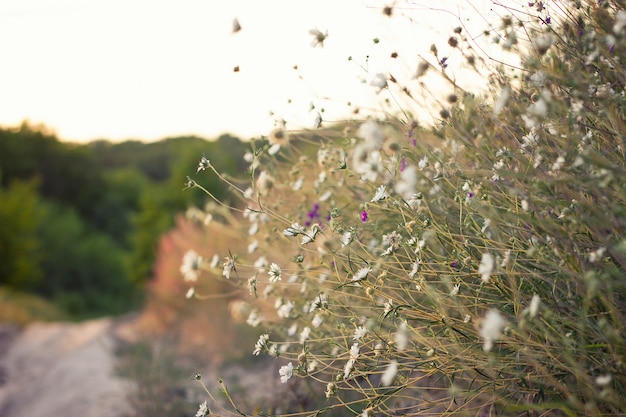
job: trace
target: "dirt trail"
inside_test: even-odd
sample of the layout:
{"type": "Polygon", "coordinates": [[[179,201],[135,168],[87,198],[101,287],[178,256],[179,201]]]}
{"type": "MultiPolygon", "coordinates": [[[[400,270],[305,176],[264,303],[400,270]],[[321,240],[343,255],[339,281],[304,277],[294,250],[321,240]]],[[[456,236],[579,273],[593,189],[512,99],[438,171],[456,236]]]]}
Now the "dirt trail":
{"type": "Polygon", "coordinates": [[[106,318],[79,323],[33,323],[20,332],[7,326],[0,329],[0,417],[35,417],[54,416],[77,417],[122,417],[131,415],[132,411],[126,399],[127,393],[132,389],[131,382],[115,376],[114,335],[116,323],[111,319],[106,318]]]}

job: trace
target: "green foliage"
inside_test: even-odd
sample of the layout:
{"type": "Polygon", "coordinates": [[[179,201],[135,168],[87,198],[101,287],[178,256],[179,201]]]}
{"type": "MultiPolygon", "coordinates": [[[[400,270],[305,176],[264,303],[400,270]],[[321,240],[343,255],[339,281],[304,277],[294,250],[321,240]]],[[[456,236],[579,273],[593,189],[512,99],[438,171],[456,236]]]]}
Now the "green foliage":
{"type": "Polygon", "coordinates": [[[41,242],[38,234],[38,230],[44,219],[44,211],[40,205],[40,200],[36,192],[37,182],[14,182],[7,188],[0,188],[0,240],[0,285],[21,289],[32,287],[40,281],[43,275],[40,265],[41,255],[41,242]]]}
{"type": "Polygon", "coordinates": [[[90,316],[109,313],[121,313],[129,310],[136,290],[127,278],[123,263],[123,252],[109,236],[89,229],[77,214],[72,210],[49,204],[44,225],[41,229],[41,233],[44,250],[42,268],[46,273],[45,279],[33,288],[38,293],[50,298],[75,317],[90,316]]]}
{"type": "Polygon", "coordinates": [[[54,199],[64,204],[71,206],[82,216],[89,221],[93,221],[94,210],[98,206],[103,195],[104,185],[104,180],[94,155],[83,146],[64,144],[58,141],[56,137],[24,124],[18,129],[12,130],[0,129],[0,168],[2,172],[2,185],[5,186],[14,179],[26,180],[31,179],[38,179],[40,184],[39,191],[44,198],[54,199]]]}
{"type": "MultiPolygon", "coordinates": [[[[0,283],[20,290],[31,291],[50,298],[75,317],[124,312],[138,299],[138,291],[151,276],[156,250],[160,236],[172,226],[175,214],[191,206],[204,204],[205,196],[200,192],[183,192],[187,174],[184,168],[199,153],[221,153],[220,167],[228,172],[237,170],[244,147],[238,139],[226,136],[213,143],[196,137],[172,138],[149,144],[133,141],[116,144],[100,141],[85,145],[63,143],[43,128],[24,124],[15,129],[0,129],[0,219],[3,226],[0,232],[0,283]]],[[[222,183],[217,181],[209,188],[222,197],[222,183]]]]}

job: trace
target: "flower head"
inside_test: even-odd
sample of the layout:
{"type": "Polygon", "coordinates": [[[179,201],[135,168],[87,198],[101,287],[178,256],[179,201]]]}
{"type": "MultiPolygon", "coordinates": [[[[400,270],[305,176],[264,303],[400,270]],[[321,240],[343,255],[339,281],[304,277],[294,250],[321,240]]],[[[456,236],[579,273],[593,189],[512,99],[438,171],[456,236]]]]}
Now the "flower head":
{"type": "Polygon", "coordinates": [[[281,268],[275,263],[270,264],[270,269],[268,273],[270,277],[269,279],[270,283],[275,283],[281,280],[281,268]]]}
{"type": "Polygon", "coordinates": [[[490,309],[486,314],[483,320],[480,330],[480,335],[484,340],[483,348],[487,353],[492,349],[494,341],[496,341],[500,336],[506,324],[506,321],[499,311],[495,309],[490,309]]]}
{"type": "Polygon", "coordinates": [[[377,122],[372,120],[368,120],[361,125],[358,130],[357,133],[358,136],[365,140],[366,145],[370,148],[376,149],[380,149],[382,147],[384,140],[384,135],[377,122]]]}
{"type": "Polygon", "coordinates": [[[279,372],[281,383],[285,383],[292,377],[293,373],[293,366],[292,362],[290,362],[286,365],[282,366],[279,370],[279,372]]]}
{"type": "Polygon", "coordinates": [[[267,334],[262,334],[259,338],[255,344],[255,347],[253,353],[256,357],[257,356],[264,350],[268,350],[268,345],[267,343],[269,339],[269,335],[267,334]]]}
{"type": "Polygon", "coordinates": [[[185,281],[190,282],[196,282],[200,272],[200,267],[204,259],[193,250],[188,250],[183,257],[182,264],[181,263],[180,271],[183,275],[185,281]]]}
{"type": "Polygon", "coordinates": [[[372,203],[375,202],[386,199],[389,196],[384,185],[382,185],[378,187],[374,196],[371,200],[372,203]]]}
{"type": "Polygon", "coordinates": [[[489,282],[495,266],[495,258],[489,253],[484,253],[482,256],[481,261],[479,265],[478,272],[481,276],[481,280],[485,283],[489,282]]]}
{"type": "Polygon", "coordinates": [[[363,327],[364,326],[359,326],[355,331],[353,338],[353,340],[357,341],[361,339],[367,332],[367,328],[363,327]]]}
{"type": "Polygon", "coordinates": [[[197,173],[211,167],[211,164],[209,160],[204,156],[203,156],[200,161],[197,168],[197,173]]]}
{"type": "Polygon", "coordinates": [[[388,365],[381,378],[381,384],[386,387],[390,385],[393,381],[397,373],[398,365],[396,360],[392,360],[388,365]]]}
{"type": "Polygon", "coordinates": [[[235,268],[235,260],[229,257],[226,257],[224,262],[223,265],[223,271],[222,275],[227,279],[230,279],[230,275],[231,273],[235,268]]]}
{"type": "Polygon", "coordinates": [[[203,417],[209,414],[210,412],[209,408],[208,410],[207,402],[205,400],[199,407],[197,413],[196,411],[195,417],[203,417]]]}
{"type": "Polygon", "coordinates": [[[269,154],[272,155],[276,154],[282,146],[284,146],[288,144],[290,140],[290,135],[284,128],[280,127],[273,130],[269,133],[268,140],[271,146],[268,151],[269,154]]]}

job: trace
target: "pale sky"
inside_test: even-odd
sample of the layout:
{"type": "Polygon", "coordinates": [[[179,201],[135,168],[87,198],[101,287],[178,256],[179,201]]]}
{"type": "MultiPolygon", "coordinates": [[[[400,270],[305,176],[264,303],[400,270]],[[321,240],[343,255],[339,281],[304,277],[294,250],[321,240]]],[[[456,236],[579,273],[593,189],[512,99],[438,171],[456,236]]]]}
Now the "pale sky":
{"type": "Polygon", "coordinates": [[[499,13],[491,10],[491,1],[448,0],[430,1],[397,1],[392,20],[382,14],[382,8],[389,3],[372,0],[233,0],[218,2],[211,0],[0,0],[0,49],[3,55],[0,70],[0,126],[16,126],[26,119],[33,123],[43,123],[63,140],[84,141],[101,138],[117,141],[126,139],[155,140],[170,136],[192,134],[211,139],[227,132],[245,138],[267,134],[278,119],[287,120],[287,129],[311,128],[317,109],[324,108],[323,119],[329,121],[349,117],[347,102],[367,105],[384,98],[384,91],[378,96],[369,82],[376,73],[412,73],[419,54],[428,56],[431,43],[436,40],[445,56],[447,39],[459,22],[454,16],[459,14],[478,36],[487,20],[499,13]],[[323,48],[313,47],[309,31],[316,28],[329,34],[323,48]],[[233,19],[240,21],[243,30],[232,34],[233,19]],[[390,60],[391,51],[397,51],[402,59],[390,60]]]}

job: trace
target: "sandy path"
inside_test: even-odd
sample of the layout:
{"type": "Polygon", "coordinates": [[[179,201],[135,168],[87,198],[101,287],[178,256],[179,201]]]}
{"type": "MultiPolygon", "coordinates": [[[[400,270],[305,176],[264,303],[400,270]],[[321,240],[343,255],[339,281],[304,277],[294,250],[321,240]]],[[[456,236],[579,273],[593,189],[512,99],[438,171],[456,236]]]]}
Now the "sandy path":
{"type": "Polygon", "coordinates": [[[126,398],[132,383],[115,376],[114,339],[113,335],[114,323],[111,319],[100,319],[81,323],[35,323],[18,333],[7,330],[3,339],[11,339],[0,359],[0,417],[35,417],[54,416],[77,417],[124,417],[132,414],[126,398]]]}

